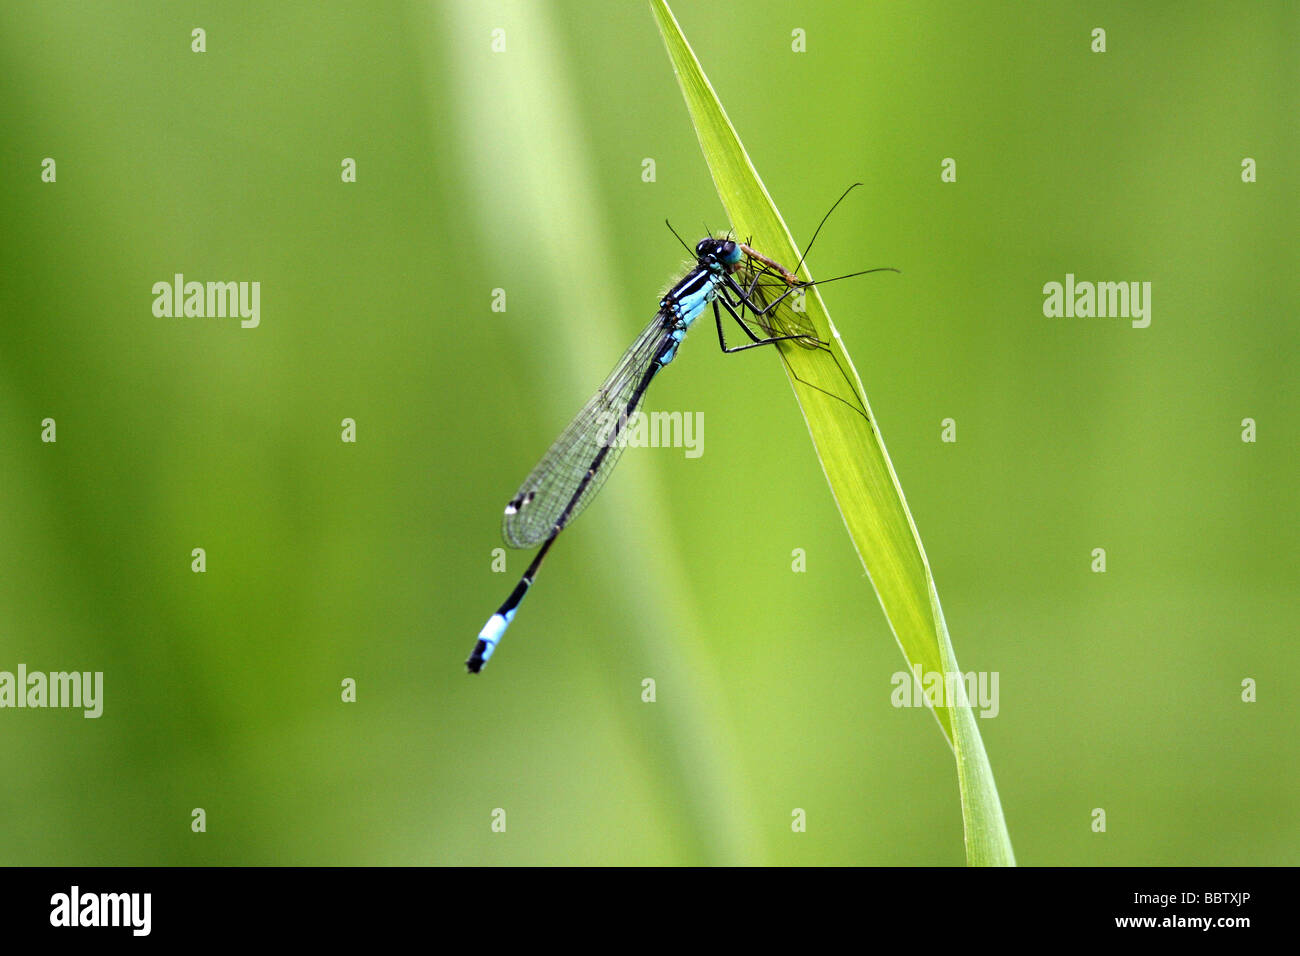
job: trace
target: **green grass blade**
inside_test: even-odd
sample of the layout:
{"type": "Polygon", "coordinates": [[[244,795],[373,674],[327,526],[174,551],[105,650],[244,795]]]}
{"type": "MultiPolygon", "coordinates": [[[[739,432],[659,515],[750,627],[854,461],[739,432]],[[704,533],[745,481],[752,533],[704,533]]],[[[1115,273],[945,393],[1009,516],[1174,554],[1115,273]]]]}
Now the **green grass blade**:
{"type": "MultiPolygon", "coordinates": [[[[959,672],[925,553],[856,370],[814,286],[806,296],[807,315],[832,352],[780,345],[786,368],[836,504],[906,660],[926,674],[959,672]],[[870,422],[836,397],[851,386],[870,422]]],[[[722,203],[738,235],[775,260],[789,264],[800,260],[795,244],[665,0],[650,0],[722,203]]],[[[962,803],[967,860],[970,865],[1013,865],[1014,857],[990,766],[970,706],[961,699],[953,706],[936,706],[933,711],[954,752],[962,803]]]]}

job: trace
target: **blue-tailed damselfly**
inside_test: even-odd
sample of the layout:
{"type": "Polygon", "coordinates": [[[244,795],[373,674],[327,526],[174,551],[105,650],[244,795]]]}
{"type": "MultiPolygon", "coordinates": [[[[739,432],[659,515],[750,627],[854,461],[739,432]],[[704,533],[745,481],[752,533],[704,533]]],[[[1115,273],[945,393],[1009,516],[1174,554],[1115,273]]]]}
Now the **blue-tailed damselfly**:
{"type": "MultiPolygon", "coordinates": [[[[620,438],[622,431],[639,407],[652,379],[671,362],[691,325],[712,305],[722,352],[732,353],[785,341],[812,348],[825,348],[806,316],[787,305],[788,296],[819,283],[801,281],[792,272],[744,243],[728,238],[707,237],[694,246],[695,264],[660,300],[658,312],[589,401],[564,430],[505,507],[502,536],[513,549],[542,545],[511,594],[486,623],[466,664],[469,673],[478,673],[495,651],[557,536],[593,499],[618,460],[625,443],[620,438]],[[720,311],[725,310],[751,341],[735,346],[727,345],[720,311]],[[764,335],[756,334],[747,322],[757,327],[764,335]]],[[[865,414],[857,404],[844,400],[860,414],[865,414]]]]}

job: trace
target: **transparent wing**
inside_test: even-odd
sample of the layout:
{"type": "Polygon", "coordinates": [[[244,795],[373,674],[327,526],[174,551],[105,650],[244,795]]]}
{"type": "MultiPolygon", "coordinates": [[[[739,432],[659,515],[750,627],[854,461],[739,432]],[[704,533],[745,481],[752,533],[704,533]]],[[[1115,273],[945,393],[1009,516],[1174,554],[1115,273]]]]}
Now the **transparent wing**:
{"type": "Polygon", "coordinates": [[[821,343],[811,322],[805,313],[796,310],[796,306],[803,301],[801,291],[791,292],[792,287],[783,276],[763,263],[746,256],[733,276],[740,288],[746,292],[751,307],[742,313],[747,323],[753,323],[766,337],[799,336],[793,341],[802,346],[812,348],[820,347],[821,343]]]}
{"type": "Polygon", "coordinates": [[[618,438],[625,420],[637,408],[628,406],[670,334],[672,319],[661,311],[642,332],[598,390],[563,431],[506,506],[501,532],[507,544],[515,548],[528,548],[548,538],[564,514],[563,527],[576,516],[593,500],[621,455],[623,447],[618,438]],[[604,449],[604,453],[591,480],[585,486],[579,499],[569,507],[582,481],[604,449]]]}

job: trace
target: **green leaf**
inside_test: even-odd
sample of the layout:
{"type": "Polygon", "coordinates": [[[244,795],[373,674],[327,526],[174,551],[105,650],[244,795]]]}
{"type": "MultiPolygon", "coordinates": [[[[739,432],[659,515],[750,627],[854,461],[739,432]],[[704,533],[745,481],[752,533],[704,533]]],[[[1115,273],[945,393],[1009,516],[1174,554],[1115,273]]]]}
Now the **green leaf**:
{"type": "MultiPolygon", "coordinates": [[[[806,293],[807,316],[830,351],[779,344],[787,372],[834,498],[897,641],[908,663],[925,674],[959,672],[925,553],[856,370],[829,316],[815,286],[806,293]],[[852,388],[867,418],[838,397],[852,388]]],[[[779,262],[790,264],[800,260],[793,240],[677,22],[664,0],[650,0],[721,201],[738,236],[752,238],[751,246],[779,262]]],[[[932,709],[955,754],[962,805],[967,859],[970,865],[1014,865],[1014,858],[993,776],[971,709],[963,696],[953,706],[939,705],[932,709]]],[[[809,280],[806,267],[799,274],[809,280]]]]}

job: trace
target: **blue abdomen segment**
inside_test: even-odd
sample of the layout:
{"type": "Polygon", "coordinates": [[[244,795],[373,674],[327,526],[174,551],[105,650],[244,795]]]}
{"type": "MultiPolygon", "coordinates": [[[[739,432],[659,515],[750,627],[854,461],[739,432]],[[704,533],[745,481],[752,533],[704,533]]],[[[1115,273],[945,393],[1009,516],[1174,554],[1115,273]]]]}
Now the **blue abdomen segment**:
{"type": "Polygon", "coordinates": [[[478,656],[483,665],[487,662],[515,616],[516,608],[503,613],[494,613],[479,634],[477,639],[484,644],[478,656]]]}
{"type": "Polygon", "coordinates": [[[503,605],[489,619],[480,632],[471,656],[466,662],[467,670],[471,673],[479,673],[490,658],[516,614],[519,605],[532,583],[532,579],[526,573],[503,605]]]}
{"type": "Polygon", "coordinates": [[[674,359],[678,347],[684,338],[687,328],[684,326],[679,326],[670,333],[671,344],[662,352],[658,358],[658,362],[660,366],[666,365],[674,359]]]}

